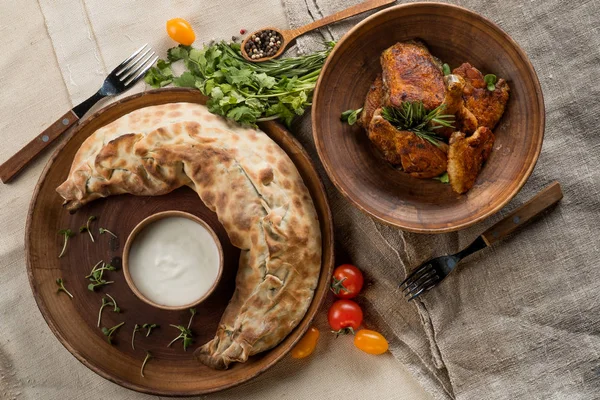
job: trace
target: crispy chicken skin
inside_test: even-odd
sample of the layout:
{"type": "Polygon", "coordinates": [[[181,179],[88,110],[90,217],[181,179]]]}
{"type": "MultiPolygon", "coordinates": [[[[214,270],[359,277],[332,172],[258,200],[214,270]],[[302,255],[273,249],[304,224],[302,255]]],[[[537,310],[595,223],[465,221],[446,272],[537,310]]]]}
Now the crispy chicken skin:
{"type": "Polygon", "coordinates": [[[399,131],[381,116],[381,111],[379,108],[374,114],[369,127],[368,132],[369,138],[372,142],[383,154],[385,159],[389,162],[395,165],[401,165],[403,170],[414,177],[423,179],[436,177],[446,171],[447,163],[447,146],[444,144],[438,147],[419,137],[412,132],[408,131],[399,131]]]}
{"type": "Polygon", "coordinates": [[[402,102],[409,101],[422,101],[426,109],[430,110],[439,106],[444,99],[445,90],[442,71],[440,62],[432,56],[424,44],[418,41],[398,42],[383,52],[380,58],[383,82],[386,92],[384,104],[395,107],[400,107],[402,102]]]}
{"type": "Polygon", "coordinates": [[[484,162],[487,160],[491,152],[495,138],[491,130],[486,127],[479,127],[471,137],[466,137],[464,133],[460,132],[453,133],[450,139],[450,145],[448,153],[448,160],[447,171],[452,189],[457,193],[461,194],[466,192],[472,188],[484,162]]]}
{"type": "Polygon", "coordinates": [[[507,83],[504,79],[498,79],[495,91],[488,91],[483,75],[479,70],[468,63],[464,63],[459,67],[454,69],[453,73],[462,77],[466,82],[463,92],[466,108],[472,112],[476,118],[480,127],[484,126],[490,129],[494,128],[504,112],[509,96],[509,87],[507,83]]]}
{"type": "Polygon", "coordinates": [[[368,128],[374,113],[377,109],[382,107],[384,92],[383,82],[381,73],[379,74],[374,81],[371,86],[367,94],[361,115],[359,120],[359,124],[366,129],[368,128]]]}
{"type": "Polygon", "coordinates": [[[444,101],[445,108],[443,109],[442,114],[450,114],[455,116],[454,129],[449,127],[443,127],[436,130],[437,134],[444,137],[449,138],[453,132],[458,130],[469,134],[474,132],[477,128],[477,120],[473,114],[465,107],[464,101],[462,96],[465,85],[465,80],[459,75],[450,74],[444,77],[444,81],[446,89],[444,101]]]}

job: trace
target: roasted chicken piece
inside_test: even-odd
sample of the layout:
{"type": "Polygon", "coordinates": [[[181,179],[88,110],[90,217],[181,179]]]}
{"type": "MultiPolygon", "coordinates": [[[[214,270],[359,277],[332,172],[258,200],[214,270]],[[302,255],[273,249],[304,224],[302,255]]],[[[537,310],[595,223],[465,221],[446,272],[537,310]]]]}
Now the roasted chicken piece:
{"type": "Polygon", "coordinates": [[[495,85],[495,91],[489,91],[485,82],[483,74],[477,69],[468,63],[464,63],[459,67],[453,70],[453,74],[463,77],[466,83],[463,92],[463,96],[466,108],[471,111],[476,118],[480,127],[484,126],[490,129],[494,128],[504,112],[509,96],[509,87],[507,83],[504,79],[498,79],[495,85]]]}
{"type": "Polygon", "coordinates": [[[431,55],[429,51],[423,43],[416,41],[398,42],[383,52],[380,58],[383,82],[386,92],[384,104],[390,106],[399,108],[404,101],[422,101],[426,109],[431,110],[439,106],[444,99],[445,90],[441,63],[431,55]]]}
{"type": "Polygon", "coordinates": [[[447,170],[451,186],[454,191],[460,194],[467,192],[474,184],[483,164],[488,158],[491,152],[495,138],[491,130],[486,127],[479,127],[474,134],[467,138],[463,132],[456,132],[451,135],[448,155],[448,161],[447,170]]]}
{"type": "Polygon", "coordinates": [[[382,78],[382,74],[379,74],[374,81],[371,86],[367,94],[361,115],[359,120],[359,124],[366,129],[368,128],[374,113],[377,109],[382,107],[384,94],[384,90],[382,78]]]}
{"type": "Polygon", "coordinates": [[[412,176],[418,178],[432,178],[438,176],[446,171],[447,163],[447,156],[448,146],[441,142],[439,147],[409,131],[400,131],[393,126],[385,119],[381,116],[381,108],[374,113],[368,131],[369,138],[372,142],[383,154],[385,159],[392,164],[397,165],[401,165],[403,170],[412,176]]]}
{"type": "Polygon", "coordinates": [[[441,113],[455,116],[454,128],[446,127],[442,127],[436,130],[436,134],[448,138],[451,136],[454,131],[461,131],[467,133],[473,133],[478,127],[476,118],[465,106],[463,97],[463,91],[466,83],[464,79],[458,75],[451,74],[444,77],[444,81],[446,89],[443,105],[445,106],[441,113]]]}

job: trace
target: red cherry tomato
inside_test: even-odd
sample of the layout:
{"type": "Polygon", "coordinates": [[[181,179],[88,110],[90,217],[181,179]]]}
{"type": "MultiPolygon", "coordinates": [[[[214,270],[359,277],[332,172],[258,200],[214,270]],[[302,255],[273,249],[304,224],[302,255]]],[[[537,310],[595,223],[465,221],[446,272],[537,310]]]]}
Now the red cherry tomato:
{"type": "Polygon", "coordinates": [[[363,329],[357,332],[354,338],[354,345],[361,350],[369,354],[379,355],[385,353],[388,349],[388,343],[386,339],[379,333],[371,330],[363,329]]]}
{"type": "Polygon", "coordinates": [[[331,289],[337,298],[348,299],[355,297],[361,291],[364,281],[362,273],[356,266],[349,264],[345,264],[338,266],[334,271],[331,289]]]}
{"type": "Polygon", "coordinates": [[[358,304],[351,300],[342,299],[333,303],[328,313],[328,321],[330,326],[336,334],[354,333],[361,325],[363,317],[363,312],[358,304]]]}
{"type": "Polygon", "coordinates": [[[167,33],[173,40],[181,44],[190,46],[195,40],[195,34],[193,29],[189,23],[185,20],[181,18],[173,18],[175,19],[168,20],[166,24],[167,33]]]}

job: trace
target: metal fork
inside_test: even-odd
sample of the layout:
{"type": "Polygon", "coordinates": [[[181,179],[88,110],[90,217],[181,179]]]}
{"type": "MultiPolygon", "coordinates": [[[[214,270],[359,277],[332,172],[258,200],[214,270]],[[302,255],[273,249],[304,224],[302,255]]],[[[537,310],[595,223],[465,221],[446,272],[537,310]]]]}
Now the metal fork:
{"type": "Polygon", "coordinates": [[[99,100],[125,92],[136,84],[154,64],[158,58],[149,46],[145,44],[119,65],[108,75],[100,89],[92,96],[66,113],[8,160],[0,166],[0,179],[3,183],[7,183],[63,133],[81,119],[99,100]]]}
{"type": "Polygon", "coordinates": [[[512,212],[500,221],[487,230],[465,249],[455,254],[438,257],[424,263],[410,274],[400,285],[401,289],[408,301],[413,300],[425,292],[435,287],[455,269],[459,261],[475,252],[490,246],[494,243],[505,237],[536,216],[558,202],[563,196],[559,183],[555,181],[523,205],[512,212]]]}

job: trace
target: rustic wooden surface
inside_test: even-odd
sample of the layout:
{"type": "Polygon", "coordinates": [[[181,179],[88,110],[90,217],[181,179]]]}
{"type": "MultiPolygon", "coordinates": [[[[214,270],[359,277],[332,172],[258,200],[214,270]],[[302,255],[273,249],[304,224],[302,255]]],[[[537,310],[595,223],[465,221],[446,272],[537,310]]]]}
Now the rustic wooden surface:
{"type": "Polygon", "coordinates": [[[437,3],[415,3],[388,8],[364,20],[347,33],[338,43],[328,59],[318,82],[313,104],[312,121],[313,133],[319,155],[329,176],[339,191],[360,209],[385,223],[410,231],[424,233],[438,233],[458,230],[471,225],[497,212],[515,196],[532,172],[541,150],[545,121],[543,96],[536,74],[526,55],[508,35],[487,19],[460,7],[437,3]],[[370,84],[381,70],[379,58],[382,51],[396,42],[416,38],[423,39],[433,54],[454,68],[467,61],[485,73],[492,73],[507,80],[512,90],[506,111],[495,131],[496,137],[493,151],[472,189],[464,195],[456,195],[449,186],[434,180],[415,179],[395,169],[378,156],[365,133],[358,125],[350,126],[340,121],[340,115],[344,110],[361,108],[370,84]]]}
{"type": "Polygon", "coordinates": [[[504,238],[559,201],[564,197],[559,183],[555,181],[527,202],[510,213],[500,221],[495,224],[487,230],[481,235],[488,246],[504,238]]]}
{"type": "Polygon", "coordinates": [[[32,140],[9,159],[0,166],[0,180],[4,183],[8,183],[33,160],[46,149],[63,133],[80,120],[73,111],[69,110],[52,124],[32,140]]]}
{"type": "Polygon", "coordinates": [[[394,3],[396,0],[369,0],[348,8],[336,13],[315,21],[302,27],[286,30],[282,30],[272,27],[267,27],[251,33],[245,38],[241,45],[242,51],[242,56],[247,60],[253,62],[262,62],[279,57],[290,44],[298,37],[308,32],[362,13],[394,3]],[[267,29],[279,32],[283,38],[283,42],[281,47],[273,56],[254,59],[248,56],[245,50],[245,45],[254,33],[257,33],[267,29]]]}
{"type": "Polygon", "coordinates": [[[62,200],[55,190],[67,177],[73,157],[84,140],[100,127],[134,110],[145,106],[175,102],[205,102],[198,91],[190,89],[164,89],[135,95],[108,106],[82,123],[67,142],[55,153],[42,174],[31,202],[25,237],[28,276],[35,299],[51,330],[68,350],[84,364],[105,378],[131,389],[152,394],[184,396],[213,392],[247,381],[273,365],[287,353],[308,327],[328,291],[329,281],[333,266],[333,233],[331,216],[323,186],[307,155],[296,140],[276,122],[261,124],[261,129],[285,150],[296,165],[312,196],[320,220],[323,239],[323,265],[315,296],[305,317],[291,334],[275,348],[251,358],[245,364],[236,364],[227,371],[215,371],[199,363],[193,356],[195,348],[213,338],[222,313],[233,293],[239,250],[231,246],[225,232],[215,216],[190,188],[181,188],[165,196],[153,197],[117,196],[95,201],[71,215],[61,207],[62,200]],[[180,341],[169,348],[165,346],[179,333],[168,324],[187,324],[190,312],[159,310],[139,300],[129,289],[120,270],[106,274],[116,283],[92,292],[87,289],[88,281],[84,278],[96,262],[122,256],[122,248],[129,233],[138,223],[151,214],[167,210],[180,210],[196,215],[208,223],[220,238],[224,254],[224,271],[218,286],[210,297],[200,305],[192,326],[196,341],[185,353],[180,341]],[[111,346],[96,325],[103,293],[110,293],[122,309],[120,315],[105,307],[101,325],[109,328],[121,322],[126,322],[115,336],[115,344],[111,346]],[[69,228],[76,232],[91,214],[99,218],[91,224],[97,241],[93,244],[87,234],[79,234],[70,240],[65,256],[58,260],[63,238],[57,234],[58,229],[69,228]],[[136,351],[131,348],[131,334],[136,323],[157,323],[161,325],[147,338],[139,332],[136,336],[136,351]],[[56,281],[61,276],[74,299],[62,293],[56,294],[56,281]],[[145,368],[145,378],[140,377],[140,368],[147,349],[154,355],[145,368]],[[119,237],[118,243],[108,235],[97,235],[98,227],[109,229],[119,237]]]}

